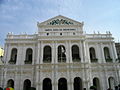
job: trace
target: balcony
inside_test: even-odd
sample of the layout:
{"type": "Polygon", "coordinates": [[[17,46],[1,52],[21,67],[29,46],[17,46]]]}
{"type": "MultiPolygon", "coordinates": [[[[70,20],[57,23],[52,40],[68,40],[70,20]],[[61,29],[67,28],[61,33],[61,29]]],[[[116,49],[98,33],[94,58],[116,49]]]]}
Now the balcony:
{"type": "Polygon", "coordinates": [[[24,60],[25,64],[32,64],[32,60],[25,60],[25,62],[24,60]]]}
{"type": "Polygon", "coordinates": [[[97,60],[99,59],[95,58],[90,60],[92,61],[90,62],[95,63],[99,61],[97,60]]]}
{"type": "Polygon", "coordinates": [[[11,64],[16,64],[16,60],[10,59],[9,62],[11,64]]]}
{"type": "Polygon", "coordinates": [[[58,62],[66,62],[66,57],[58,57],[58,62]]]}
{"type": "Polygon", "coordinates": [[[44,58],[43,61],[45,63],[50,63],[51,61],[51,57],[46,57],[48,58],[44,58]]]}
{"type": "Polygon", "coordinates": [[[105,58],[106,62],[112,62],[112,58],[106,58],[106,60],[105,58]]]}
{"type": "Polygon", "coordinates": [[[73,58],[75,57],[72,58],[73,62],[80,62],[81,60],[81,58],[73,58]]]}

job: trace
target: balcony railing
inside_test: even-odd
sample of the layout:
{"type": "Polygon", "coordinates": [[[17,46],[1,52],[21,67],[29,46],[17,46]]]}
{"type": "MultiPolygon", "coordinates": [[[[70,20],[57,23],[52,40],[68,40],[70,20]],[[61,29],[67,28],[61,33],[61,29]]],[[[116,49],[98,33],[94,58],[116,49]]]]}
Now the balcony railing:
{"type": "Polygon", "coordinates": [[[112,62],[112,58],[106,58],[106,60],[105,58],[106,62],[112,62]]]}
{"type": "Polygon", "coordinates": [[[43,61],[45,63],[50,63],[51,61],[51,57],[46,57],[48,58],[44,58],[43,61]]]}
{"type": "Polygon", "coordinates": [[[80,62],[81,60],[81,58],[72,58],[73,62],[80,62]]]}
{"type": "Polygon", "coordinates": [[[58,62],[66,62],[66,57],[58,57],[58,62]]]}
{"type": "Polygon", "coordinates": [[[91,58],[91,62],[98,62],[98,59],[96,58],[92,59],[91,58]]]}
{"type": "Polygon", "coordinates": [[[32,64],[32,60],[25,60],[25,62],[24,60],[25,64],[32,64]]]}
{"type": "Polygon", "coordinates": [[[11,64],[16,64],[16,60],[10,59],[9,62],[11,64]]]}

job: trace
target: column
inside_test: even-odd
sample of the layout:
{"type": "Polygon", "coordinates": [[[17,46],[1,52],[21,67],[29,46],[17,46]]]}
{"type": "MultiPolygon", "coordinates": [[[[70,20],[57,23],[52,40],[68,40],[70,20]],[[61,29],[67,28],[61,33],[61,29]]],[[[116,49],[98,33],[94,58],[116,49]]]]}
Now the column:
{"type": "Polygon", "coordinates": [[[27,45],[23,44],[22,51],[22,60],[21,65],[24,65],[25,64],[24,60],[25,62],[26,56],[26,46],[27,45]]]}
{"type": "Polygon", "coordinates": [[[54,59],[55,57],[55,62],[53,63],[58,63],[58,52],[57,45],[57,41],[54,42],[54,48],[55,46],[54,50],[55,48],[55,54],[54,52],[55,56],[54,59]]]}
{"type": "Polygon", "coordinates": [[[86,43],[84,39],[83,41],[80,42],[82,42],[82,46],[83,56],[83,62],[90,62],[89,55],[89,51],[88,44],[87,41],[86,43]]]}
{"type": "Polygon", "coordinates": [[[37,49],[37,59],[36,57],[37,61],[36,64],[39,64],[40,62],[40,42],[38,42],[37,47],[36,51],[37,49]]]}
{"type": "Polygon", "coordinates": [[[39,89],[37,90],[43,90],[43,85],[41,80],[39,84],[39,89]]]}
{"type": "Polygon", "coordinates": [[[117,58],[118,58],[117,53],[115,46],[115,44],[116,43],[112,42],[112,46],[114,57],[114,63],[117,58]]]}
{"type": "Polygon", "coordinates": [[[67,86],[68,90],[72,90],[71,86],[73,86],[71,82],[70,81],[69,79],[67,82],[67,86]]]}
{"type": "Polygon", "coordinates": [[[86,88],[88,90],[89,86],[90,87],[92,75],[91,73],[91,69],[87,68],[89,67],[88,64],[84,64],[83,75],[83,84],[84,88],[86,88]],[[89,74],[88,75],[88,73],[89,73],[89,74]]]}
{"type": "Polygon", "coordinates": [[[109,44],[110,45],[110,49],[109,52],[111,57],[114,63],[115,60],[114,51],[111,41],[109,44]]]}
{"type": "Polygon", "coordinates": [[[72,48],[71,44],[71,41],[68,42],[69,48],[69,57],[70,63],[74,62],[72,60],[72,51],[71,46],[72,48]]]}
{"type": "Polygon", "coordinates": [[[83,55],[84,51],[81,49],[83,49],[82,46],[82,42],[80,40],[79,44],[79,48],[80,52],[79,50],[81,60],[82,64],[84,62],[83,59],[84,55],[83,57],[84,53],[83,55]]]}
{"type": "Polygon", "coordinates": [[[103,44],[101,43],[100,42],[100,47],[101,51],[100,49],[101,53],[101,59],[102,61],[100,62],[105,63],[106,62],[104,56],[103,44]]]}
{"type": "Polygon", "coordinates": [[[96,43],[96,51],[95,49],[96,58],[98,59],[98,63],[101,63],[101,50],[99,46],[99,43],[96,43]]]}
{"type": "Polygon", "coordinates": [[[52,63],[55,63],[55,42],[53,40],[52,45],[52,63]]]}
{"type": "MultiPolygon", "coordinates": [[[[21,65],[21,60],[23,59],[22,56],[22,46],[20,45],[18,45],[17,52],[17,56],[16,65],[21,65]]],[[[24,58],[24,60],[25,60],[25,59],[24,58]]]]}
{"type": "MultiPolygon", "coordinates": [[[[71,79],[69,85],[70,83],[70,90],[74,90],[73,83],[74,83],[74,79],[73,81],[71,77],[69,78],[71,79]]],[[[68,90],[69,90],[69,89],[68,88],[68,90]]]]}
{"type": "Polygon", "coordinates": [[[66,63],[69,63],[69,43],[70,42],[66,41],[66,63]]]}
{"type": "Polygon", "coordinates": [[[40,52],[36,51],[39,49],[38,44],[36,45],[35,43],[33,49],[33,54],[32,63],[33,65],[37,63],[38,53],[40,52]]]}
{"type": "Polygon", "coordinates": [[[39,87],[40,89],[39,85],[39,81],[40,79],[39,78],[40,74],[39,70],[39,66],[37,66],[36,73],[36,90],[40,90],[39,87]]]}
{"type": "Polygon", "coordinates": [[[54,83],[54,90],[58,90],[58,82],[57,80],[56,82],[57,78],[54,83]]]}
{"type": "Polygon", "coordinates": [[[41,41],[40,46],[40,64],[44,63],[43,62],[43,41],[41,41]]]}
{"type": "Polygon", "coordinates": [[[8,64],[11,57],[11,51],[12,49],[8,43],[7,45],[7,49],[6,53],[7,51],[4,61],[5,59],[5,63],[8,64]]]}

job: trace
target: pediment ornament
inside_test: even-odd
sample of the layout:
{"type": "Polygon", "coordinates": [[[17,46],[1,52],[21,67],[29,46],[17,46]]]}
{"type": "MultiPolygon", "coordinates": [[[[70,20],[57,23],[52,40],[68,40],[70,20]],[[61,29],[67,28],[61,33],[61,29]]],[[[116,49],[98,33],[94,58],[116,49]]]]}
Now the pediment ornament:
{"type": "Polygon", "coordinates": [[[49,25],[72,25],[73,23],[73,22],[63,19],[54,19],[56,20],[52,20],[52,21],[47,24],[49,25]]]}

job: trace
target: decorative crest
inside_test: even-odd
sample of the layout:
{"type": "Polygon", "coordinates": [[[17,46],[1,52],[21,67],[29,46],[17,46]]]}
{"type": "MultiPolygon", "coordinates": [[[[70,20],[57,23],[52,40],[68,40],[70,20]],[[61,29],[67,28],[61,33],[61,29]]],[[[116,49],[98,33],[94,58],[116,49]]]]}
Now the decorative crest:
{"type": "Polygon", "coordinates": [[[52,20],[52,21],[47,24],[49,25],[70,25],[74,23],[63,19],[55,19],[57,20],[52,20]]]}

